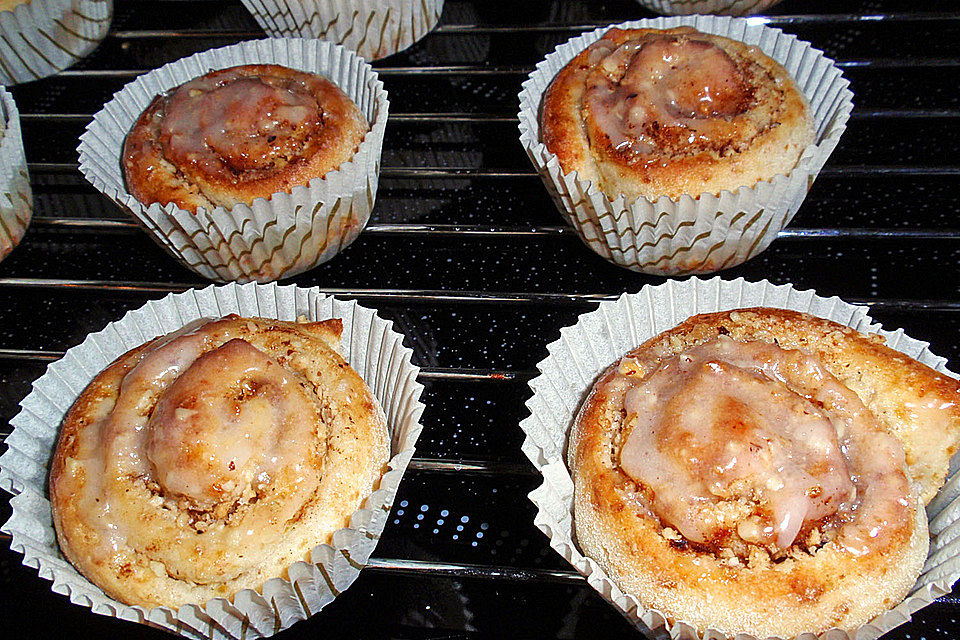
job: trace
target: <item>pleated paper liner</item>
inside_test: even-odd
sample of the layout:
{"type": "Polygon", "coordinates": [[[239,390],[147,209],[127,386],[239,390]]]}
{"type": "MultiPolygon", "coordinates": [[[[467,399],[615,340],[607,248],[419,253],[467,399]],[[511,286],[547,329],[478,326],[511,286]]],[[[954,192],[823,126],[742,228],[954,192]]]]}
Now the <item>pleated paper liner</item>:
{"type": "Polygon", "coordinates": [[[32,192],[22,140],[18,110],[11,94],[0,86],[0,99],[2,139],[0,139],[0,260],[6,257],[19,243],[25,233],[31,219],[33,207],[32,192]]]}
{"type": "Polygon", "coordinates": [[[318,38],[339,44],[357,52],[362,57],[371,61],[385,57],[406,49],[429,33],[438,23],[444,4],[443,0],[241,0],[267,34],[272,37],[296,36],[318,38]]]}
{"type": "Polygon", "coordinates": [[[16,495],[11,500],[13,515],[1,529],[12,535],[11,549],[24,555],[24,564],[37,568],[40,576],[53,582],[52,589],[100,614],[168,629],[190,638],[254,638],[268,636],[314,614],[352,584],[377,544],[421,430],[420,418],[425,406],[419,401],[423,388],[416,380],[419,370],[411,361],[411,350],[403,345],[403,336],[371,309],[320,294],[318,288],[251,284],[231,284],[173,294],[149,303],[91,335],[50,366],[21,405],[21,411],[11,422],[15,429],[7,439],[8,450],[0,459],[0,487],[16,495]],[[373,391],[385,412],[391,439],[391,459],[378,487],[352,516],[350,526],[334,533],[332,543],[315,546],[308,561],[290,565],[287,579],[271,579],[260,592],[245,589],[233,597],[175,609],[131,607],[111,599],[83,577],[58,553],[46,485],[49,465],[62,417],[85,386],[116,357],[156,336],[171,332],[198,318],[220,317],[231,313],[287,320],[341,318],[343,322],[342,354],[373,391]]]}
{"type": "Polygon", "coordinates": [[[712,272],[737,265],[763,251],[797,212],[815,178],[840,139],[853,106],[849,84],[834,63],[811,45],[781,31],[740,18],[705,16],[695,16],[634,21],[611,26],[622,28],[668,28],[688,26],[756,46],[788,71],[810,103],[816,142],[805,149],[795,168],[788,174],[719,194],[685,194],[675,201],[665,196],[653,201],[643,198],[630,202],[622,195],[612,201],[590,182],[580,179],[575,171],[565,175],[556,156],[540,141],[539,116],[542,96],[558,72],[578,54],[598,39],[611,27],[601,28],[562,44],[531,73],[520,94],[520,140],[562,214],[588,246],[603,257],[629,269],[660,275],[712,272]]]}
{"type": "Polygon", "coordinates": [[[135,216],[161,246],[185,266],[207,278],[220,281],[270,281],[295,275],[329,260],[355,240],[368,221],[376,198],[381,151],[389,104],[382,82],[367,62],[342,46],[313,39],[292,38],[251,41],[199,53],[166,65],[132,81],[98,112],[81,137],[79,151],[81,173],[99,190],[135,216]],[[337,169],[292,190],[257,199],[251,205],[239,204],[230,209],[218,207],[211,211],[200,208],[195,215],[172,204],[145,206],[127,192],[120,161],[124,139],[138,117],[156,95],[211,71],[245,64],[275,64],[326,76],[353,100],[372,126],[352,159],[337,169]]]}
{"type": "Polygon", "coordinates": [[[704,14],[739,16],[759,14],[782,0],[636,0],[643,6],[655,12],[665,15],[681,15],[704,14]]]}
{"type": "Polygon", "coordinates": [[[31,81],[50,76],[71,66],[94,50],[107,34],[113,15],[113,0],[32,0],[9,11],[0,12],[0,84],[9,85],[31,81]]]}
{"type": "MultiPolygon", "coordinates": [[[[709,628],[701,637],[694,627],[681,620],[671,621],[661,612],[646,608],[632,596],[623,593],[597,563],[581,554],[574,541],[573,514],[573,481],[564,459],[567,437],[578,410],[599,374],[630,350],[695,314],[757,306],[791,309],[832,320],[862,332],[883,334],[889,346],[950,377],[958,377],[946,368],[946,360],[929,352],[928,344],[905,336],[902,330],[885,331],[869,317],[865,308],[797,289],[790,285],[774,285],[767,281],[753,283],[741,279],[726,281],[718,277],[707,280],[695,278],[645,287],[635,294],[625,294],[615,301],[601,303],[596,311],[582,315],[575,325],[561,329],[560,339],[548,345],[548,356],[536,366],[541,374],[529,383],[534,395],[526,404],[531,414],[520,425],[526,436],[521,448],[543,477],[543,483],[528,496],[537,508],[534,524],[549,537],[550,546],[571,563],[602,596],[645,633],[682,640],[726,638],[726,634],[709,628]]],[[[960,477],[955,456],[946,485],[927,508],[932,538],[928,559],[918,581],[904,601],[851,634],[838,629],[799,636],[806,639],[859,640],[876,637],[907,621],[911,614],[949,591],[960,575],[960,477]]],[[[741,634],[736,640],[753,640],[752,636],[741,634]]]]}

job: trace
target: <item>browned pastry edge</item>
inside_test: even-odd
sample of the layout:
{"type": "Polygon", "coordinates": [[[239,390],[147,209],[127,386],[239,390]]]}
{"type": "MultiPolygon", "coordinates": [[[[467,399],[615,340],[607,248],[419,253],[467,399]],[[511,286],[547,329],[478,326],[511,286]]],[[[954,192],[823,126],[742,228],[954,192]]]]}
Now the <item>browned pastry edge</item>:
{"type": "MultiPolygon", "coordinates": [[[[611,460],[619,412],[612,413],[615,402],[601,388],[617,372],[616,364],[601,375],[577,417],[569,438],[567,456],[575,486],[575,530],[577,543],[588,557],[593,558],[623,591],[636,597],[643,606],[662,611],[671,622],[683,621],[699,629],[714,628],[732,636],[738,633],[789,638],[800,633],[822,631],[832,627],[855,628],[897,604],[913,586],[925,559],[928,545],[926,516],[923,508],[914,504],[915,523],[910,534],[856,560],[830,542],[810,554],[802,551],[777,564],[754,568],[726,566],[716,555],[698,550],[675,535],[666,536],[660,523],[644,515],[629,491],[631,481],[611,460]]],[[[908,462],[908,475],[921,484],[924,501],[929,501],[943,482],[951,455],[956,451],[960,424],[960,389],[957,382],[883,345],[881,337],[867,336],[833,322],[791,311],[758,308],[699,315],[651,339],[632,352],[659,347],[671,353],[713,339],[723,331],[735,340],[761,340],[817,354],[829,371],[859,395],[885,428],[903,442],[908,462]],[[903,411],[904,402],[932,395],[954,405],[941,424],[923,424],[903,411]]]]}

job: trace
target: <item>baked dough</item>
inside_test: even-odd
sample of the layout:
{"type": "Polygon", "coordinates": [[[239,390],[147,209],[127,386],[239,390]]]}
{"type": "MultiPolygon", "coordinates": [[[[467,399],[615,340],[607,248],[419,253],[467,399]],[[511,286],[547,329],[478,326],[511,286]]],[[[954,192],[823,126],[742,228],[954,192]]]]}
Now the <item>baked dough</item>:
{"type": "Polygon", "coordinates": [[[790,638],[804,632],[818,633],[834,627],[851,631],[902,600],[916,581],[929,548],[924,506],[942,485],[960,436],[960,389],[957,382],[883,345],[883,340],[828,321],[792,311],[756,308],[696,316],[642,344],[601,375],[579,413],[569,438],[567,456],[575,487],[574,512],[576,540],[622,590],[675,621],[733,636],[739,633],[790,638]]]}
{"type": "Polygon", "coordinates": [[[194,213],[199,206],[211,211],[218,205],[228,208],[301,185],[326,174],[352,158],[370,127],[352,100],[331,82],[321,76],[274,65],[246,65],[211,72],[156,97],[141,115],[125,140],[122,162],[128,191],[144,205],[172,203],[194,213]]]}
{"type": "Polygon", "coordinates": [[[389,457],[389,438],[384,415],[374,395],[338,352],[342,321],[302,323],[230,316],[216,321],[200,321],[127,352],[99,374],[81,394],[64,419],[50,475],[50,495],[59,546],[76,568],[113,598],[131,605],[176,607],[232,595],[243,588],[258,589],[270,578],[284,577],[291,563],[308,560],[314,546],[330,542],[334,532],[349,525],[350,517],[379,483],[389,457]]]}
{"type": "Polygon", "coordinates": [[[5,11],[12,11],[18,6],[29,3],[32,0],[0,0],[0,12],[5,11]]]}
{"type": "Polygon", "coordinates": [[[541,137],[548,150],[556,155],[565,174],[576,171],[581,179],[591,181],[612,200],[623,194],[630,200],[643,197],[652,200],[733,190],[792,171],[802,152],[814,139],[806,100],[784,68],[756,48],[724,37],[701,33],[687,26],[666,30],[646,29],[624,30],[614,28],[574,58],[559,73],[545,93],[541,114],[541,137]]]}

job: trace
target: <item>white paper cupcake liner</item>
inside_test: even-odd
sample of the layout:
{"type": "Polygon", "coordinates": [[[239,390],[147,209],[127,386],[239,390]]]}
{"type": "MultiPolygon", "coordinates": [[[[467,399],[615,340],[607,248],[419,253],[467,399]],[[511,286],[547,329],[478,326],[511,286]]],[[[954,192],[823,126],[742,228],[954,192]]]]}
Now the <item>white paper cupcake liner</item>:
{"type": "Polygon", "coordinates": [[[32,193],[22,139],[18,111],[12,96],[4,88],[0,86],[0,127],[2,134],[0,141],[0,260],[6,257],[19,243],[25,233],[31,219],[33,206],[32,193]]]}
{"type": "Polygon", "coordinates": [[[148,303],[68,350],[62,359],[50,365],[21,404],[22,411],[10,422],[15,427],[6,441],[9,450],[0,458],[0,487],[16,495],[11,500],[13,515],[1,528],[12,536],[11,549],[24,555],[24,564],[37,568],[41,577],[54,581],[51,589],[100,614],[160,627],[193,638],[256,638],[273,634],[317,612],[351,584],[368,561],[387,520],[402,477],[412,457],[421,429],[420,418],[425,406],[419,401],[423,388],[416,380],[419,370],[411,361],[411,350],[403,345],[403,336],[371,309],[322,295],[317,288],[250,284],[190,290],[148,303]],[[313,548],[310,562],[297,562],[288,569],[289,579],[269,580],[260,592],[244,589],[230,600],[216,599],[201,605],[148,609],[124,605],[110,598],[83,577],[59,553],[52,524],[47,488],[48,469],[62,418],[85,386],[116,357],[156,336],[171,332],[200,317],[220,317],[231,313],[287,320],[341,318],[343,322],[342,354],[373,391],[385,412],[391,437],[391,459],[378,487],[352,516],[349,527],[334,532],[332,543],[313,548]]]}
{"type": "MultiPolygon", "coordinates": [[[[885,331],[868,316],[866,308],[845,303],[837,297],[826,298],[785,285],[774,285],[765,280],[757,283],[716,277],[708,280],[693,278],[645,287],[637,294],[623,294],[617,301],[603,302],[596,311],[582,315],[576,324],[561,330],[561,338],[548,346],[548,356],[536,366],[541,374],[529,383],[534,394],[526,404],[531,414],[519,424],[526,435],[521,448],[545,479],[529,496],[537,508],[534,524],[549,537],[550,545],[586,577],[588,583],[641,630],[680,640],[726,638],[725,634],[710,628],[701,636],[684,621],[669,622],[663,612],[643,607],[634,597],[623,593],[594,560],[584,556],[574,543],[573,510],[573,481],[564,460],[567,437],[581,404],[600,373],[638,345],[695,314],[757,306],[789,309],[827,318],[865,333],[878,333],[885,337],[889,346],[955,379],[957,375],[946,368],[946,360],[929,352],[928,344],[905,336],[902,330],[885,331]]],[[[912,613],[950,591],[960,574],[960,476],[955,455],[945,487],[927,509],[932,537],[928,560],[914,588],[904,601],[851,634],[837,629],[802,637],[845,640],[874,638],[907,621],[912,613]]],[[[753,640],[752,636],[741,634],[736,640],[753,640]]]]}
{"type": "Polygon", "coordinates": [[[35,80],[49,76],[69,67],[95,49],[107,34],[113,15],[113,0],[33,0],[10,11],[0,12],[0,84],[8,85],[35,80]]]}
{"type": "Polygon", "coordinates": [[[756,46],[787,69],[809,102],[815,130],[815,143],[806,148],[793,171],[753,185],[715,194],[685,194],[675,201],[665,196],[653,201],[643,198],[630,202],[622,195],[613,201],[574,171],[565,175],[556,156],[540,141],[539,112],[543,94],[559,71],[574,57],[598,39],[611,27],[605,27],[570,40],[548,55],[524,83],[520,96],[520,140],[562,214],[589,247],[605,258],[633,270],[662,275],[711,272],[735,266],[763,251],[796,213],[812,183],[839,141],[853,106],[849,83],[831,60],[809,44],[781,31],[737,17],[692,16],[634,21],[611,26],[622,28],[668,28],[688,26],[756,46]]]}
{"type": "Polygon", "coordinates": [[[356,239],[369,220],[377,192],[380,158],[389,105],[386,92],[375,71],[361,57],[337,45],[313,39],[290,38],[251,41],[199,53],[169,64],[137,78],[114,96],[88,125],[78,148],[81,173],[99,190],[136,217],[160,245],[185,266],[207,278],[220,281],[270,281],[295,275],[329,260],[356,239]],[[357,105],[372,127],[350,161],[303,186],[254,200],[253,205],[239,204],[230,209],[219,207],[210,212],[200,207],[195,215],[172,204],[145,206],[127,192],[120,161],[124,140],[137,118],[156,95],[211,71],[245,64],[275,64],[325,76],[344,91],[357,105]]]}
{"type": "Polygon", "coordinates": [[[371,61],[385,57],[406,49],[429,33],[437,24],[443,9],[444,0],[241,0],[267,34],[272,37],[299,36],[317,38],[337,43],[357,52],[362,57],[371,61]]]}
{"type": "Polygon", "coordinates": [[[666,15],[681,15],[704,14],[739,16],[758,14],[782,0],[636,0],[643,6],[655,12],[666,15]]]}

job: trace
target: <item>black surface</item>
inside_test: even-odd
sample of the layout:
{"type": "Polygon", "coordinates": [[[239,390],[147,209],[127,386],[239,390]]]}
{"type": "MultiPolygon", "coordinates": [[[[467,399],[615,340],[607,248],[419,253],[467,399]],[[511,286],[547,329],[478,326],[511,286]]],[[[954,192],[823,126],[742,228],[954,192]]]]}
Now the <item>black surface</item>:
{"type": "MultiPolygon", "coordinates": [[[[440,29],[407,51],[379,63],[391,102],[380,190],[371,225],[342,256],[292,280],[355,298],[395,322],[427,372],[475,373],[469,380],[426,378],[424,428],[418,458],[478,462],[481,472],[413,469],[405,480],[375,558],[435,563],[418,573],[385,567],[367,569],[350,589],[317,615],[277,638],[641,637],[582,581],[536,572],[569,569],[532,524],[534,509],[525,496],[539,480],[519,450],[528,379],[559,331],[602,299],[664,280],[623,270],[594,255],[564,225],[519,145],[515,118],[519,86],[528,71],[554,47],[585,29],[651,15],[633,1],[524,0],[521,12],[515,2],[448,0],[440,29]],[[426,167],[447,169],[430,179],[397,170],[426,167]],[[480,568],[445,572],[460,562],[480,568]],[[458,168],[479,171],[479,175],[457,176],[458,168]]],[[[931,343],[934,352],[960,360],[960,225],[957,214],[960,179],[960,19],[956,0],[786,0],[772,9],[771,23],[801,36],[840,61],[856,95],[854,116],[837,150],[792,224],[767,252],[723,276],[767,279],[870,305],[875,319],[931,343]]],[[[0,265],[0,419],[4,425],[50,359],[125,312],[167,292],[206,283],[168,258],[136,225],[104,225],[130,219],[85,183],[76,170],[76,139],[92,114],[139,71],[209,48],[260,36],[260,30],[238,1],[119,1],[112,32],[97,51],[64,75],[15,88],[37,200],[36,218],[21,246],[0,265]],[[102,72],[130,70],[119,78],[102,72]]],[[[162,638],[162,632],[92,614],[57,594],[6,547],[0,553],[0,625],[7,637],[162,638]]],[[[959,636],[957,594],[940,599],[887,637],[941,639],[959,636]]]]}

